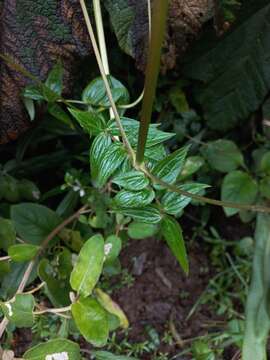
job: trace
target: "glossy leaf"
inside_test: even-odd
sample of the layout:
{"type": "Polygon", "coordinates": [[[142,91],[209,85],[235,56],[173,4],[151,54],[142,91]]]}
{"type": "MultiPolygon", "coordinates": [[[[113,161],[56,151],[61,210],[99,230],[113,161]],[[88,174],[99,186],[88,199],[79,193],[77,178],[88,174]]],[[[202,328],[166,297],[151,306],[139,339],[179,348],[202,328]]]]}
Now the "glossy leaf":
{"type": "Polygon", "coordinates": [[[45,83],[45,84],[51,91],[60,96],[62,92],[63,82],[63,68],[61,64],[59,63],[55,65],[49,73],[49,74],[45,83]]]}
{"type": "Polygon", "coordinates": [[[26,179],[21,179],[18,185],[19,191],[21,198],[30,201],[36,201],[40,199],[40,191],[36,184],[26,179]]]}
{"type": "MultiPolygon", "coordinates": [[[[187,153],[188,149],[188,147],[184,147],[177,150],[162,160],[153,168],[152,172],[155,176],[156,177],[167,183],[171,184],[175,182],[177,178],[183,167],[187,153]]],[[[155,188],[160,189],[163,187],[155,183],[155,188]]]]}
{"type": "Polygon", "coordinates": [[[72,115],[79,123],[83,129],[87,132],[92,135],[97,135],[102,132],[105,128],[105,123],[101,115],[93,111],[83,111],[71,108],[68,108],[69,111],[72,115]]]}
{"type": "Polygon", "coordinates": [[[162,220],[161,225],[161,230],[164,237],[169,247],[181,266],[185,273],[189,273],[189,267],[187,254],[185,244],[183,237],[182,230],[179,224],[174,218],[169,216],[165,216],[162,220]]]}
{"type": "MultiPolygon", "coordinates": [[[[164,195],[161,200],[161,203],[165,212],[171,215],[179,215],[184,208],[192,201],[192,198],[185,196],[175,192],[167,191],[164,195]]],[[[186,191],[192,194],[198,194],[204,189],[208,187],[208,185],[197,183],[188,183],[186,184],[180,185],[177,187],[181,190],[186,191]]]]}
{"type": "MultiPolygon", "coordinates": [[[[92,81],[90,83],[84,90],[82,96],[83,101],[94,106],[110,107],[110,102],[108,98],[103,80],[100,76],[92,81]]],[[[112,76],[109,76],[108,79],[109,80],[112,93],[114,101],[119,104],[127,104],[129,101],[129,94],[127,90],[123,84],[112,76]]]]}
{"type": "Polygon", "coordinates": [[[138,360],[138,359],[133,357],[127,356],[115,355],[109,352],[105,351],[94,351],[93,353],[95,357],[96,360],[138,360]]]}
{"type": "MultiPolygon", "coordinates": [[[[256,199],[258,190],[258,186],[255,180],[248,174],[242,171],[237,170],[227,174],[223,180],[221,191],[221,197],[222,201],[228,201],[245,204],[253,204],[256,199]]],[[[227,216],[231,216],[239,212],[239,209],[231,208],[223,208],[227,216]]]]}
{"type": "Polygon", "coordinates": [[[81,299],[76,302],[72,304],[71,309],[74,320],[80,332],[86,340],[96,347],[104,346],[106,344],[109,334],[109,328],[108,317],[106,312],[96,299],[90,297],[81,299]]]}
{"type": "Polygon", "coordinates": [[[115,209],[117,213],[123,214],[130,217],[135,220],[139,222],[154,224],[160,222],[161,220],[161,215],[158,209],[152,205],[148,205],[143,208],[131,208],[127,209],[121,208],[115,209]]]}
{"type": "Polygon", "coordinates": [[[23,91],[22,95],[26,98],[34,100],[44,100],[44,97],[42,93],[42,89],[39,86],[35,85],[27,85],[23,91]]]}
{"type": "Polygon", "coordinates": [[[24,354],[23,359],[28,360],[68,360],[81,360],[80,350],[79,345],[66,339],[58,339],[60,338],[52,340],[39,344],[30,349],[24,354]]]}
{"type": "Polygon", "coordinates": [[[186,160],[182,170],[178,178],[180,180],[184,180],[186,179],[197,172],[204,164],[205,163],[204,159],[200,156],[191,156],[186,159],[186,160]]]}
{"type": "Polygon", "coordinates": [[[155,197],[155,194],[153,190],[149,188],[138,191],[133,191],[123,190],[119,191],[115,197],[114,196],[114,201],[117,207],[122,208],[120,207],[127,208],[135,208],[144,207],[152,202],[155,197]]]}
{"type": "Polygon", "coordinates": [[[9,247],[14,244],[15,244],[16,238],[16,232],[14,228],[13,223],[8,219],[0,218],[0,248],[6,251],[7,252],[9,247]]]}
{"type": "Polygon", "coordinates": [[[34,318],[33,311],[35,304],[33,295],[29,294],[17,294],[15,298],[5,303],[1,303],[1,307],[4,314],[10,322],[12,322],[15,326],[20,328],[23,327],[32,327],[34,323],[34,318]]]}
{"type": "Polygon", "coordinates": [[[151,237],[156,233],[158,229],[157,225],[153,224],[142,223],[138,222],[133,222],[129,224],[128,229],[128,234],[130,238],[135,239],[144,239],[150,237],[151,237]]]}
{"type": "Polygon", "coordinates": [[[11,211],[11,218],[15,226],[16,230],[21,237],[25,241],[33,244],[38,245],[49,235],[49,233],[59,225],[62,219],[52,210],[42,205],[31,203],[22,203],[17,205],[12,206],[11,211]]]}
{"type": "Polygon", "coordinates": [[[127,329],[129,327],[129,323],[127,318],[123,311],[117,303],[112,300],[110,296],[100,289],[96,289],[95,291],[95,295],[96,295],[98,301],[105,310],[111,314],[115,315],[119,320],[120,321],[120,325],[123,329],[127,329]]]}
{"type": "Polygon", "coordinates": [[[105,242],[104,251],[106,257],[106,261],[111,261],[115,260],[118,256],[121,250],[122,246],[122,241],[120,237],[115,235],[111,235],[107,237],[105,242]]]}
{"type": "Polygon", "coordinates": [[[228,140],[220,139],[215,141],[207,143],[206,147],[204,148],[203,153],[206,157],[211,167],[216,170],[227,173],[236,169],[240,166],[244,166],[244,159],[242,154],[234,142],[228,140]]]}
{"type": "Polygon", "coordinates": [[[147,177],[145,176],[143,172],[135,170],[132,170],[132,171],[121,173],[116,176],[112,179],[112,182],[123,188],[127,190],[135,191],[136,190],[141,190],[145,188],[149,185],[149,181],[147,177]]]}
{"type": "Polygon", "coordinates": [[[97,234],[90,238],[83,246],[79,254],[77,262],[71,274],[70,281],[72,288],[85,298],[90,295],[98,281],[102,271],[104,259],[104,240],[101,234],[97,234]]]}
{"type": "Polygon", "coordinates": [[[9,247],[8,251],[8,255],[10,256],[13,261],[18,262],[22,262],[29,261],[33,259],[37,253],[39,249],[39,246],[28,244],[17,244],[9,247]]]}
{"type": "Polygon", "coordinates": [[[70,126],[71,126],[71,122],[70,118],[67,113],[63,110],[61,106],[56,103],[48,103],[48,113],[50,114],[58,120],[61,121],[66,124],[70,126]]]}

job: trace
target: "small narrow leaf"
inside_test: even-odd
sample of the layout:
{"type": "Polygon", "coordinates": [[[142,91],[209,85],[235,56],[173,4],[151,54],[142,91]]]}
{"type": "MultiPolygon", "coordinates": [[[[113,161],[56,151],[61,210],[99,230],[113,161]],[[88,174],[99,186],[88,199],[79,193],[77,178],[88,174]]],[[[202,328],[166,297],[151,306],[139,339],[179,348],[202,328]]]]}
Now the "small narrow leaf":
{"type": "Polygon", "coordinates": [[[68,110],[72,115],[79,123],[83,129],[87,132],[92,135],[97,135],[101,133],[105,128],[105,123],[101,115],[93,111],[83,111],[75,109],[69,108],[68,110]]]}
{"type": "MultiPolygon", "coordinates": [[[[167,191],[161,200],[161,203],[165,212],[171,215],[175,215],[175,216],[179,215],[184,208],[192,201],[192,198],[185,196],[175,192],[167,191]]],[[[192,194],[198,194],[204,189],[208,187],[208,185],[197,183],[188,183],[186,184],[180,185],[177,187],[181,190],[186,191],[192,194]]]]}
{"type": "Polygon", "coordinates": [[[102,271],[104,259],[104,240],[101,234],[97,234],[90,238],[83,246],[79,254],[77,262],[71,274],[70,281],[72,288],[85,298],[90,295],[98,281],[102,271]]]}
{"type": "Polygon", "coordinates": [[[39,249],[39,246],[28,244],[17,244],[9,247],[8,251],[8,255],[10,256],[13,261],[18,262],[22,262],[29,261],[33,259],[37,253],[39,249]]]}
{"type": "Polygon", "coordinates": [[[160,222],[162,217],[161,216],[160,212],[156,207],[152,205],[148,205],[143,208],[129,208],[127,209],[123,208],[119,208],[115,209],[116,212],[130,217],[139,222],[154,224],[160,222]]]}
{"type": "Polygon", "coordinates": [[[14,299],[10,301],[5,303],[1,303],[1,308],[4,314],[10,322],[11,321],[16,326],[20,328],[23,327],[32,327],[34,323],[34,318],[33,311],[35,304],[34,297],[30,294],[18,294],[14,299]]]}
{"type": "Polygon", "coordinates": [[[107,311],[111,314],[115,315],[120,321],[120,325],[123,329],[127,329],[129,327],[129,323],[127,318],[123,311],[119,306],[119,305],[112,300],[110,296],[100,289],[95,289],[95,293],[99,302],[104,308],[107,311]]]}
{"type": "Polygon", "coordinates": [[[182,230],[179,224],[174,218],[169,216],[166,216],[162,219],[161,226],[162,233],[169,247],[181,266],[185,273],[187,274],[189,271],[189,267],[187,254],[185,245],[183,237],[182,230]]]}
{"type": "Polygon", "coordinates": [[[45,84],[50,90],[58,95],[61,95],[62,91],[63,81],[63,68],[61,64],[59,63],[57,63],[52,69],[49,73],[49,74],[45,83],[45,84]]]}
{"type": "Polygon", "coordinates": [[[90,298],[81,299],[72,305],[71,309],[74,320],[79,330],[85,339],[93,345],[97,347],[103,346],[106,344],[109,334],[109,327],[108,316],[106,312],[96,299],[89,297],[90,298]]]}
{"type": "Polygon", "coordinates": [[[132,170],[132,171],[121,173],[113,178],[112,181],[114,183],[121,187],[122,187],[127,190],[133,190],[131,191],[141,190],[145,188],[149,185],[149,181],[148,179],[143,172],[134,170],[132,170]]]}
{"type": "MultiPolygon", "coordinates": [[[[175,182],[177,178],[183,167],[187,153],[188,149],[188,147],[184,147],[177,150],[173,153],[169,155],[165,158],[159,162],[157,164],[153,169],[152,173],[158,178],[167,183],[171,184],[175,182]]],[[[155,183],[155,188],[160,189],[163,187],[155,183]]]]}
{"type": "Polygon", "coordinates": [[[153,190],[149,188],[138,191],[134,191],[122,190],[114,197],[114,201],[117,207],[122,208],[120,207],[127,208],[135,208],[144,207],[152,202],[155,197],[155,194],[153,190]]]}
{"type": "Polygon", "coordinates": [[[79,345],[66,339],[54,339],[37,345],[30,349],[24,354],[23,359],[28,360],[81,360],[80,350],[79,345]]]}

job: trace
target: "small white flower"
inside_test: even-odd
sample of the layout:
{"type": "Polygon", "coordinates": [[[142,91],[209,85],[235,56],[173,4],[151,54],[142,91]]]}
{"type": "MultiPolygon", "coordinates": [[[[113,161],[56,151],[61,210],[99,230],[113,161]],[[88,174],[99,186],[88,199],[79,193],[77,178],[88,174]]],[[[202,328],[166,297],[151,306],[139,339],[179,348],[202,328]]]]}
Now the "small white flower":
{"type": "Polygon", "coordinates": [[[104,248],[104,252],[105,256],[108,256],[111,251],[112,247],[113,247],[112,243],[109,243],[105,244],[104,248]]]}
{"type": "Polygon", "coordinates": [[[85,190],[84,189],[80,189],[80,193],[79,191],[80,197],[86,196],[85,195],[85,190]]]}

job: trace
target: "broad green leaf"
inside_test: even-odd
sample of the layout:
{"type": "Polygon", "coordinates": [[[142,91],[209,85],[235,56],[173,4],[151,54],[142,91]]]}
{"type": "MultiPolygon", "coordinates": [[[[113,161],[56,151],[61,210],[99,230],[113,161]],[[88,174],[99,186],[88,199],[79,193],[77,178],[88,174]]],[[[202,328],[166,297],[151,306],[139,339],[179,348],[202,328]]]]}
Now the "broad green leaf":
{"type": "MultiPolygon", "coordinates": [[[[221,197],[222,201],[227,201],[244,204],[253,204],[256,199],[258,191],[258,186],[255,180],[248,174],[242,171],[237,170],[227,174],[223,180],[221,190],[221,197]]],[[[226,216],[231,216],[239,212],[239,209],[225,207],[224,209],[226,216]]]]}
{"type": "MultiPolygon", "coordinates": [[[[153,169],[152,172],[154,176],[163,181],[170,184],[174,183],[176,180],[183,167],[186,156],[187,155],[188,147],[184,147],[177,150],[159,162],[157,164],[153,169]]],[[[159,189],[163,188],[161,185],[155,184],[155,188],[159,189]]]]}
{"type": "Polygon", "coordinates": [[[262,157],[260,164],[260,170],[265,173],[265,174],[270,175],[270,151],[269,151],[265,153],[262,157]]]}
{"type": "MultiPolygon", "coordinates": [[[[184,208],[192,201],[192,198],[185,196],[175,192],[169,191],[167,191],[164,195],[161,200],[161,203],[165,212],[171,215],[179,215],[184,208]]],[[[188,183],[182,185],[176,186],[181,190],[186,191],[191,193],[192,194],[198,194],[204,189],[208,187],[208,185],[197,183],[188,183]]]]}
{"type": "Polygon", "coordinates": [[[146,160],[155,161],[159,161],[166,157],[167,153],[163,144],[162,143],[149,147],[148,146],[145,150],[145,158],[146,160]]]}
{"type": "Polygon", "coordinates": [[[81,360],[80,349],[79,345],[69,340],[65,339],[58,339],[60,338],[52,340],[39,344],[30,349],[23,355],[23,359],[28,360],[81,360]]]}
{"type": "Polygon", "coordinates": [[[118,275],[121,273],[121,264],[118,258],[114,259],[116,260],[111,261],[107,261],[104,263],[103,274],[110,277],[118,275]]]}
{"type": "Polygon", "coordinates": [[[156,233],[158,229],[157,225],[153,224],[136,222],[133,222],[129,224],[128,229],[128,234],[130,238],[135,239],[144,239],[150,237],[151,237],[156,233]]]}
{"type": "Polygon", "coordinates": [[[0,174],[0,193],[3,198],[9,202],[14,203],[19,202],[20,200],[19,186],[19,182],[14,178],[12,176],[0,174]]]}
{"type": "Polygon", "coordinates": [[[46,86],[54,93],[60,96],[62,92],[63,82],[63,73],[64,71],[62,65],[59,63],[55,65],[49,73],[49,74],[45,83],[46,86]]]}
{"type": "Polygon", "coordinates": [[[29,261],[33,259],[37,253],[39,249],[39,246],[34,245],[30,244],[17,244],[10,246],[8,250],[8,254],[14,262],[22,262],[29,261]]]}
{"type": "Polygon", "coordinates": [[[33,295],[29,294],[17,294],[15,298],[5,303],[1,303],[1,307],[4,314],[7,318],[10,321],[19,328],[24,327],[32,327],[34,323],[34,318],[33,311],[35,304],[33,295]]]}
{"type": "MultiPolygon", "coordinates": [[[[148,148],[160,144],[176,135],[172,133],[163,132],[163,131],[157,129],[158,124],[151,124],[149,128],[148,137],[147,136],[146,147],[148,148]]],[[[132,146],[136,147],[138,140],[138,134],[140,122],[131,118],[121,117],[121,122],[128,138],[132,146]]],[[[112,135],[117,136],[121,135],[120,131],[115,121],[111,120],[108,125],[108,129],[112,135]]]]}
{"type": "Polygon", "coordinates": [[[111,235],[107,237],[105,241],[104,252],[106,257],[106,261],[111,261],[115,260],[118,256],[121,250],[122,246],[122,241],[120,237],[115,235],[111,235]]]}
{"type": "MultiPolygon", "coordinates": [[[[107,95],[104,83],[102,77],[99,77],[90,82],[90,83],[84,90],[82,96],[83,101],[94,106],[106,107],[110,107],[110,102],[107,95]]],[[[129,100],[129,94],[127,90],[123,84],[112,76],[108,76],[108,78],[114,101],[118,104],[128,104],[129,100]]]]}
{"type": "Polygon", "coordinates": [[[203,149],[203,153],[206,157],[209,163],[213,169],[223,172],[228,172],[232,171],[236,169],[240,166],[244,166],[244,159],[242,154],[238,148],[235,143],[229,140],[220,139],[215,141],[207,143],[206,147],[203,149]]]}
{"type": "Polygon", "coordinates": [[[260,192],[266,199],[270,200],[270,178],[269,176],[264,178],[260,181],[259,186],[260,192]]]}
{"type": "Polygon", "coordinates": [[[99,160],[98,167],[98,174],[96,184],[99,188],[105,185],[108,180],[115,172],[121,165],[126,158],[127,158],[127,154],[125,149],[121,143],[115,142],[110,145],[105,151],[103,155],[99,160]]]}
{"type": "Polygon", "coordinates": [[[78,300],[77,302],[72,304],[71,309],[74,320],[80,332],[86,340],[96,347],[100,347],[105,345],[107,341],[109,334],[109,328],[108,317],[107,313],[104,309],[99,303],[96,299],[89,297],[82,299],[78,300]]]}
{"type": "Polygon", "coordinates": [[[123,329],[127,329],[129,326],[129,322],[126,316],[123,311],[118,304],[113,301],[110,296],[100,289],[96,289],[95,291],[95,295],[96,295],[98,301],[105,310],[111,314],[115,315],[119,320],[120,321],[120,325],[123,329]]]}
{"type": "Polygon", "coordinates": [[[138,360],[138,359],[133,357],[127,356],[115,355],[109,352],[105,351],[94,351],[93,353],[95,357],[96,360],[138,360]]]}
{"type": "Polygon", "coordinates": [[[9,247],[14,244],[15,244],[16,238],[16,232],[14,228],[13,223],[8,219],[0,218],[0,248],[6,251],[7,252],[9,247]]]}
{"type": "Polygon", "coordinates": [[[197,172],[204,164],[205,163],[204,159],[200,156],[191,156],[187,158],[180,174],[178,177],[179,180],[184,180],[186,179],[197,172]]]}
{"type": "Polygon", "coordinates": [[[79,123],[83,129],[87,132],[92,135],[97,135],[102,132],[105,128],[105,123],[101,115],[92,110],[87,111],[83,111],[76,109],[69,108],[68,110],[79,123]]]}
{"type": "Polygon", "coordinates": [[[116,176],[112,179],[112,182],[123,188],[127,190],[133,190],[131,191],[141,190],[145,188],[149,185],[149,181],[148,179],[143,172],[135,170],[132,170],[132,171],[121,173],[116,176]]]}
{"type": "Polygon", "coordinates": [[[90,238],[83,246],[79,254],[77,262],[71,274],[70,281],[72,288],[85,298],[90,295],[98,281],[102,271],[104,259],[104,240],[102,235],[98,234],[90,238]]]}
{"type": "Polygon", "coordinates": [[[96,185],[98,179],[101,160],[103,159],[106,152],[108,148],[111,144],[112,143],[111,138],[110,136],[104,133],[102,133],[96,137],[92,144],[90,152],[90,164],[91,176],[92,180],[96,185]]]}
{"type": "Polygon", "coordinates": [[[71,126],[71,122],[70,118],[67,113],[63,110],[61,106],[56,103],[49,103],[48,106],[48,110],[49,114],[50,114],[58,120],[61,121],[66,124],[70,126],[71,126]]]}
{"type": "Polygon", "coordinates": [[[155,197],[155,194],[153,190],[149,188],[138,191],[133,191],[123,190],[119,191],[115,197],[114,196],[114,201],[117,207],[122,208],[120,207],[127,208],[135,208],[144,207],[152,202],[155,197]]]}
{"type": "Polygon", "coordinates": [[[183,66],[183,73],[189,78],[200,80],[196,89],[197,98],[202,106],[205,119],[210,127],[221,131],[225,131],[239,124],[241,120],[245,121],[251,113],[258,109],[270,89],[270,79],[268,69],[268,61],[270,54],[270,44],[269,40],[270,28],[269,20],[270,4],[266,1],[255,1],[251,2],[241,2],[241,18],[224,37],[216,37],[214,28],[212,35],[207,31],[198,43],[198,47],[193,47],[190,57],[186,57],[186,66],[183,66]]]}
{"type": "Polygon", "coordinates": [[[139,222],[154,224],[160,222],[161,220],[161,215],[158,209],[152,205],[148,205],[143,208],[131,208],[125,209],[123,208],[119,209],[119,208],[115,209],[116,212],[130,217],[135,220],[139,222]]]}
{"type": "Polygon", "coordinates": [[[185,244],[183,237],[182,230],[178,222],[174,218],[169,216],[165,216],[162,220],[161,225],[161,230],[164,237],[169,247],[183,269],[186,274],[189,272],[189,267],[187,254],[185,244]]]}
{"type": "Polygon", "coordinates": [[[61,222],[61,218],[52,210],[42,205],[31,203],[23,203],[16,205],[11,206],[11,218],[15,226],[16,230],[21,237],[25,241],[33,244],[38,245],[48,236],[50,232],[58,226],[61,222]]]}
{"type": "Polygon", "coordinates": [[[56,270],[52,265],[48,259],[42,259],[39,264],[38,269],[38,275],[41,280],[46,283],[45,290],[46,295],[47,295],[51,302],[55,307],[62,307],[66,306],[70,304],[69,294],[72,289],[71,288],[69,283],[69,279],[59,279],[58,276],[59,271],[57,266],[56,270]]]}

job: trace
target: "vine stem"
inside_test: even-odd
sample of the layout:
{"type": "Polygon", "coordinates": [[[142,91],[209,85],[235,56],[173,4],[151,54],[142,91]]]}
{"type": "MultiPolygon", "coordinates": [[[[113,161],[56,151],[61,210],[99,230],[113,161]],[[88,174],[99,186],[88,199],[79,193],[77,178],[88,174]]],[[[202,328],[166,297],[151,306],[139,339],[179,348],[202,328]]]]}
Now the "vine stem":
{"type": "Polygon", "coordinates": [[[97,44],[94,33],[90,18],[84,0],[80,0],[80,3],[88,31],[93,48],[98,65],[105,87],[114,115],[116,123],[119,128],[123,142],[134,164],[135,164],[135,153],[130,144],[123,127],[121,121],[120,117],[115,104],[110,87],[105,71],[103,65],[99,50],[97,44]]]}
{"type": "MultiPolygon", "coordinates": [[[[66,219],[53,230],[52,231],[45,239],[42,244],[41,243],[40,249],[33,260],[29,263],[27,268],[24,273],[23,277],[16,292],[14,296],[23,292],[26,286],[28,280],[31,274],[35,264],[40,255],[41,255],[51,241],[62,229],[75,220],[88,208],[88,205],[85,205],[67,219],[66,219]]],[[[7,318],[5,317],[2,321],[0,325],[0,340],[9,322],[7,318]]]]}
{"type": "Polygon", "coordinates": [[[141,118],[137,148],[136,160],[139,165],[143,162],[146,142],[151,118],[157,83],[160,65],[161,51],[165,33],[168,9],[168,0],[155,0],[154,5],[152,27],[149,51],[147,61],[143,101],[141,118]]]}

